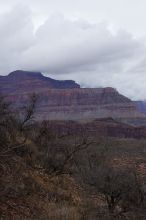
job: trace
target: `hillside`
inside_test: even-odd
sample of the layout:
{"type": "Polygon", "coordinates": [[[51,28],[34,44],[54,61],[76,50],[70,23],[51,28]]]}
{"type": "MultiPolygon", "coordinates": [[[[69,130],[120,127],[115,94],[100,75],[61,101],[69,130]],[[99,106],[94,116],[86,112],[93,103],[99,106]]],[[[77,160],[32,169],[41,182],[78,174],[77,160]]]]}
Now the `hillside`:
{"type": "Polygon", "coordinates": [[[18,70],[16,71],[15,71],[6,76],[0,76],[0,92],[8,94],[22,93],[29,92],[27,93],[34,92],[41,92],[47,89],[53,89],[51,88],[60,89],[65,89],[80,88],[80,86],[76,83],[74,81],[70,80],[61,81],[52,79],[44,76],[39,72],[31,72],[18,70]]]}
{"type": "Polygon", "coordinates": [[[67,121],[48,121],[47,124],[47,129],[55,133],[60,136],[75,135],[83,135],[83,132],[85,136],[97,137],[103,137],[122,138],[126,139],[130,138],[135,139],[146,139],[146,128],[145,126],[137,127],[127,124],[119,122],[116,121],[111,118],[105,118],[103,119],[97,119],[93,121],[89,122],[85,122],[67,121]]]}
{"type": "MultiPolygon", "coordinates": [[[[121,216],[129,220],[145,219],[146,213],[146,194],[145,190],[146,178],[146,127],[134,127],[117,121],[112,118],[95,119],[95,120],[70,121],[65,120],[59,121],[34,121],[38,116],[37,107],[40,107],[41,99],[37,104],[35,95],[30,97],[29,102],[26,102],[28,93],[24,93],[17,95],[17,92],[14,96],[8,95],[8,99],[15,98],[11,104],[7,103],[6,98],[0,97],[0,219],[11,220],[19,220],[23,219],[28,220],[82,220],[113,219],[122,220],[121,216]],[[17,105],[17,109],[13,108],[15,101],[21,102],[24,106],[17,105]]],[[[106,103],[118,103],[120,98],[120,103],[131,103],[131,101],[121,95],[111,88],[103,89],[87,89],[88,93],[86,95],[86,99],[95,105],[103,105],[106,103]],[[102,100],[96,97],[100,97],[104,90],[106,94],[102,100]]],[[[71,100],[78,100],[76,107],[78,110],[78,104],[82,106],[85,102],[83,95],[86,89],[75,89],[81,93],[80,98],[71,98],[71,100]]],[[[57,92],[56,98],[60,92],[69,91],[73,93],[74,89],[66,90],[58,89],[51,89],[48,91],[57,92]]],[[[70,107],[70,98],[60,101],[60,105],[65,104],[70,107]]],[[[44,96],[40,92],[39,97],[44,98],[44,96]]]]}
{"type": "Polygon", "coordinates": [[[111,117],[117,120],[136,125],[142,124],[146,124],[146,116],[139,112],[132,101],[126,97],[120,94],[116,89],[108,87],[106,88],[80,88],[80,86],[72,80],[60,81],[45,77],[41,73],[37,73],[22,71],[16,71],[11,73],[7,76],[0,76],[0,92],[6,96],[7,96],[8,100],[19,105],[27,102],[27,98],[30,94],[34,92],[38,94],[37,120],[85,120],[83,121],[93,120],[99,118],[106,118],[111,117]]]}
{"type": "MultiPolygon", "coordinates": [[[[131,220],[145,219],[146,211],[146,195],[145,191],[146,175],[146,140],[134,140],[129,136],[125,140],[124,131],[129,135],[132,130],[130,126],[118,123],[111,119],[94,121],[94,129],[92,133],[93,124],[88,123],[86,127],[82,126],[73,122],[66,122],[72,124],[72,126],[64,122],[64,129],[65,133],[60,133],[46,122],[34,123],[33,118],[33,108],[25,108],[24,117],[20,118],[12,112],[10,106],[2,99],[0,99],[0,219],[11,220],[46,220],[94,220],[103,219],[112,220],[114,219],[121,220],[121,212],[125,219],[131,220]],[[116,134],[120,135],[119,125],[122,126],[121,138],[108,138],[106,131],[111,132],[110,135],[113,135],[111,128],[115,128],[116,134]],[[106,130],[102,138],[97,131],[106,130]],[[74,127],[74,132],[70,133],[70,128],[74,127]],[[86,134],[86,129],[90,130],[86,134]]],[[[63,123],[58,121],[58,125],[63,123]]]]}

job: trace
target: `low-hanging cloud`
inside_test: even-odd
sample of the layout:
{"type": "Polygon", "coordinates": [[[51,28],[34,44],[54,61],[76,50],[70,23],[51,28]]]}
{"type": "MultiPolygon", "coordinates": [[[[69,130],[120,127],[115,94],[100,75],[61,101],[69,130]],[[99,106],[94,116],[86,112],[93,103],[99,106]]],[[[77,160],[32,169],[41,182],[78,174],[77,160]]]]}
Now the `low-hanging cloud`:
{"type": "Polygon", "coordinates": [[[145,73],[146,67],[145,63],[146,51],[144,43],[141,42],[135,38],[129,33],[123,30],[120,30],[113,33],[106,22],[96,23],[91,23],[87,21],[79,19],[73,20],[66,18],[62,15],[58,14],[51,16],[40,26],[35,29],[32,20],[32,15],[30,9],[25,6],[20,5],[15,7],[10,11],[0,16],[0,73],[4,75],[16,69],[21,69],[35,71],[40,71],[56,78],[65,79],[71,78],[76,80],[85,86],[91,87],[106,86],[111,86],[115,87],[125,94],[135,99],[138,98],[146,98],[146,89],[143,83],[143,79],[146,79],[145,73]]]}

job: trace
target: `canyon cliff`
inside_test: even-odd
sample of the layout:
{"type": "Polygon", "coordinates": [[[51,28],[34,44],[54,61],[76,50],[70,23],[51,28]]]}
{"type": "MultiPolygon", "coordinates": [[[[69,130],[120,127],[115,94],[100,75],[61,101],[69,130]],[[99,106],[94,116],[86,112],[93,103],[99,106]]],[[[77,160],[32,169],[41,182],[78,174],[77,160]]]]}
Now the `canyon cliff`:
{"type": "Polygon", "coordinates": [[[115,89],[110,87],[104,88],[80,88],[80,85],[71,80],[67,80],[63,81],[55,80],[44,76],[38,72],[16,71],[11,73],[7,76],[0,76],[0,93],[5,95],[10,102],[14,103],[14,101],[17,105],[26,103],[30,94],[35,93],[38,95],[38,99],[36,116],[38,120],[63,120],[86,121],[91,121],[95,119],[108,118],[110,117],[118,121],[119,121],[135,125],[142,125],[146,124],[146,116],[138,111],[134,103],[128,98],[122,95],[115,89]]]}

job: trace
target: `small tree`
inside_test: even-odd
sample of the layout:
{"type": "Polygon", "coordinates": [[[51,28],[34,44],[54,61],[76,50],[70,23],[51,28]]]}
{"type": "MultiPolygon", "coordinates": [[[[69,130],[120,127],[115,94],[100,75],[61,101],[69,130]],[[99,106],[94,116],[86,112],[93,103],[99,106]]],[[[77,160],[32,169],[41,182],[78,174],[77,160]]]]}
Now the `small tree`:
{"type": "Polygon", "coordinates": [[[48,125],[46,121],[44,121],[40,126],[38,133],[35,140],[35,144],[37,145],[39,152],[39,160],[41,163],[42,168],[44,168],[48,174],[53,175],[55,175],[68,174],[72,172],[72,168],[74,164],[75,160],[75,157],[81,152],[82,152],[87,149],[92,145],[95,143],[93,141],[88,139],[88,137],[81,136],[80,138],[75,137],[71,135],[67,135],[59,137],[50,132],[49,128],[48,130],[48,125]]]}
{"type": "Polygon", "coordinates": [[[30,97],[30,100],[24,111],[23,110],[24,117],[19,118],[17,114],[13,111],[12,110],[12,105],[5,101],[4,97],[0,97],[0,201],[4,201],[11,192],[15,192],[16,187],[15,183],[16,179],[20,182],[20,176],[21,176],[18,170],[20,171],[19,166],[20,168],[25,165],[20,160],[19,156],[21,156],[25,153],[29,153],[27,148],[28,144],[27,143],[28,139],[27,137],[27,133],[30,129],[30,125],[32,124],[32,121],[34,114],[36,99],[34,95],[30,97]]]}
{"type": "Polygon", "coordinates": [[[128,212],[136,210],[134,209],[139,209],[142,207],[144,200],[144,192],[142,184],[138,175],[134,169],[130,169],[114,168],[112,167],[107,163],[97,167],[92,166],[92,170],[91,172],[89,171],[87,176],[86,177],[85,181],[89,184],[87,185],[93,188],[94,193],[101,194],[108,207],[109,214],[116,217],[125,215],[128,212]]]}

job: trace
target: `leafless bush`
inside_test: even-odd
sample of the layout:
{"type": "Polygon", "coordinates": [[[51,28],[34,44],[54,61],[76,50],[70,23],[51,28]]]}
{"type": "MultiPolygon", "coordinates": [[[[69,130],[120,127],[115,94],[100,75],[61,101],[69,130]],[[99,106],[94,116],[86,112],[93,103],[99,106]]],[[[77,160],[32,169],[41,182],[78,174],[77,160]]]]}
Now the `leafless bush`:
{"type": "Polygon", "coordinates": [[[87,188],[93,193],[102,196],[103,200],[107,206],[108,211],[110,215],[111,216],[118,219],[120,217],[124,217],[129,213],[133,212],[136,213],[140,212],[139,213],[143,210],[144,212],[144,189],[141,180],[135,170],[135,169],[114,168],[112,167],[106,162],[107,163],[97,166],[95,164],[90,166],[88,172],[85,172],[83,176],[84,180],[84,181],[87,185],[87,188]]]}
{"type": "Polygon", "coordinates": [[[28,107],[26,107],[26,111],[24,113],[25,115],[23,120],[20,120],[20,119],[12,109],[11,105],[10,104],[6,102],[4,98],[0,98],[0,201],[4,201],[8,199],[6,198],[12,194],[13,194],[13,197],[16,193],[18,188],[21,188],[22,183],[23,182],[21,178],[21,172],[25,170],[25,164],[19,157],[19,156],[23,156],[30,153],[30,149],[28,147],[28,141],[27,136],[24,132],[24,131],[26,127],[28,132],[29,128],[28,126],[29,126],[32,120],[34,113],[35,104],[36,100],[34,95],[30,99],[28,107]]]}
{"type": "Polygon", "coordinates": [[[38,134],[35,138],[35,143],[38,147],[39,153],[38,157],[42,167],[45,168],[46,172],[51,175],[58,175],[70,173],[72,169],[71,169],[75,161],[75,159],[76,155],[85,150],[89,148],[93,143],[93,141],[88,139],[87,137],[81,136],[80,138],[74,137],[68,135],[59,137],[54,134],[51,134],[51,133],[47,126],[47,122],[43,122],[40,126],[38,133],[38,134]]]}

